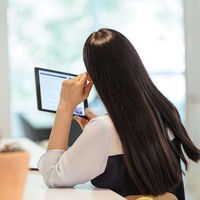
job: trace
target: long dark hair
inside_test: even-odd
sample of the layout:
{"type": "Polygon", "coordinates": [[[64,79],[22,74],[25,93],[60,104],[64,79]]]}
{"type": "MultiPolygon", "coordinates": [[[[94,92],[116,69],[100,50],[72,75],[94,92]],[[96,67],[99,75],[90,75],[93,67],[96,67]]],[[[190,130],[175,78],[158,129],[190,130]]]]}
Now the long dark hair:
{"type": "Polygon", "coordinates": [[[136,50],[127,38],[117,31],[109,29],[102,29],[91,34],[85,42],[83,55],[85,64],[88,72],[92,79],[99,95],[107,109],[110,116],[119,135],[122,144],[126,166],[132,180],[138,191],[142,194],[147,194],[158,195],[172,190],[182,181],[180,165],[176,157],[177,156],[181,158],[187,169],[188,163],[183,152],[182,148],[190,159],[196,162],[200,159],[200,151],[191,141],[182,123],[177,110],[173,104],[159,91],[150,78],[136,50]],[[172,146],[168,134],[168,129],[172,132],[180,145],[172,146]]]}

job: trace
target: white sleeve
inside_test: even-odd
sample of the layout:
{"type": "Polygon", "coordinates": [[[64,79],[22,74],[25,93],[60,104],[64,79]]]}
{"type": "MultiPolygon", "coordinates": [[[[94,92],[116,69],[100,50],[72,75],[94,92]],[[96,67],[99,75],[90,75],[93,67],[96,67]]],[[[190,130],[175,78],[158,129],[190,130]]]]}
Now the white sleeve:
{"type": "Polygon", "coordinates": [[[105,125],[102,121],[97,118],[90,121],[88,125],[85,128],[82,133],[72,146],[66,151],[62,150],[50,150],[43,154],[38,163],[38,168],[43,177],[45,183],[50,187],[70,187],[82,183],[86,182],[94,178],[104,172],[107,162],[109,151],[109,144],[105,125]]]}

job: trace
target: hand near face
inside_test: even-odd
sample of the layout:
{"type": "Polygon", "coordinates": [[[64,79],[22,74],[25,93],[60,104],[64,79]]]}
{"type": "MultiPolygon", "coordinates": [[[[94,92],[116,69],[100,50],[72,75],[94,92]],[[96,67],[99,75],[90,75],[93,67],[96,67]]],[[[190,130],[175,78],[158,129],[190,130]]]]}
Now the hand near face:
{"type": "Polygon", "coordinates": [[[62,88],[61,90],[59,106],[69,107],[73,109],[79,104],[83,101],[88,97],[90,92],[93,85],[93,83],[91,79],[87,73],[85,73],[78,75],[76,78],[68,80],[64,80],[62,84],[62,88]]]}

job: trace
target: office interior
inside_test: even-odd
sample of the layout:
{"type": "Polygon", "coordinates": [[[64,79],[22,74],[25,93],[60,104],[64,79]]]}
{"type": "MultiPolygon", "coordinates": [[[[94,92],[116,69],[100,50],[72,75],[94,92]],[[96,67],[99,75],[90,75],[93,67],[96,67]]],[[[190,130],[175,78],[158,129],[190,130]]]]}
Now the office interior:
{"type": "MultiPolygon", "coordinates": [[[[53,0],[49,1],[29,0],[0,0],[0,89],[1,93],[0,98],[0,138],[27,138],[45,149],[52,126],[55,114],[46,112],[38,111],[37,107],[35,83],[34,76],[34,67],[39,67],[77,74],[84,72],[85,70],[82,57],[82,49],[85,40],[90,33],[103,27],[106,27],[118,30],[128,37],[138,51],[150,76],[160,90],[175,104],[179,111],[183,122],[190,136],[196,145],[200,148],[200,136],[199,132],[200,118],[200,58],[199,54],[200,50],[200,1],[194,0],[126,0],[122,1],[118,0],[53,0]]],[[[200,166],[193,163],[192,162],[184,179],[187,200],[196,200],[200,198],[200,193],[199,189],[200,181],[200,166]]],[[[89,107],[98,115],[105,114],[106,110],[94,88],[89,98],[89,107]]],[[[70,146],[82,132],[77,123],[73,120],[71,131],[70,146]]]]}

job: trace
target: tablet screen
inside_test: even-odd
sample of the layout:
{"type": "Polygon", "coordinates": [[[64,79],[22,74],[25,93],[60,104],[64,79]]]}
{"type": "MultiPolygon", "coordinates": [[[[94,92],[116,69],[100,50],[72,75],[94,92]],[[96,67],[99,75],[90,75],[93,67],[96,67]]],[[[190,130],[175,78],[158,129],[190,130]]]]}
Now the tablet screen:
{"type": "MultiPolygon", "coordinates": [[[[59,101],[61,88],[62,86],[62,82],[67,79],[67,80],[76,77],[76,75],[59,72],[38,68],[36,68],[36,81],[40,82],[38,83],[37,94],[39,93],[38,98],[40,98],[38,101],[38,106],[39,110],[49,111],[52,112],[56,112],[59,101]],[[37,81],[37,77],[38,75],[38,79],[37,81]]],[[[81,102],[75,109],[73,114],[83,116],[85,116],[85,103],[81,102]]]]}

